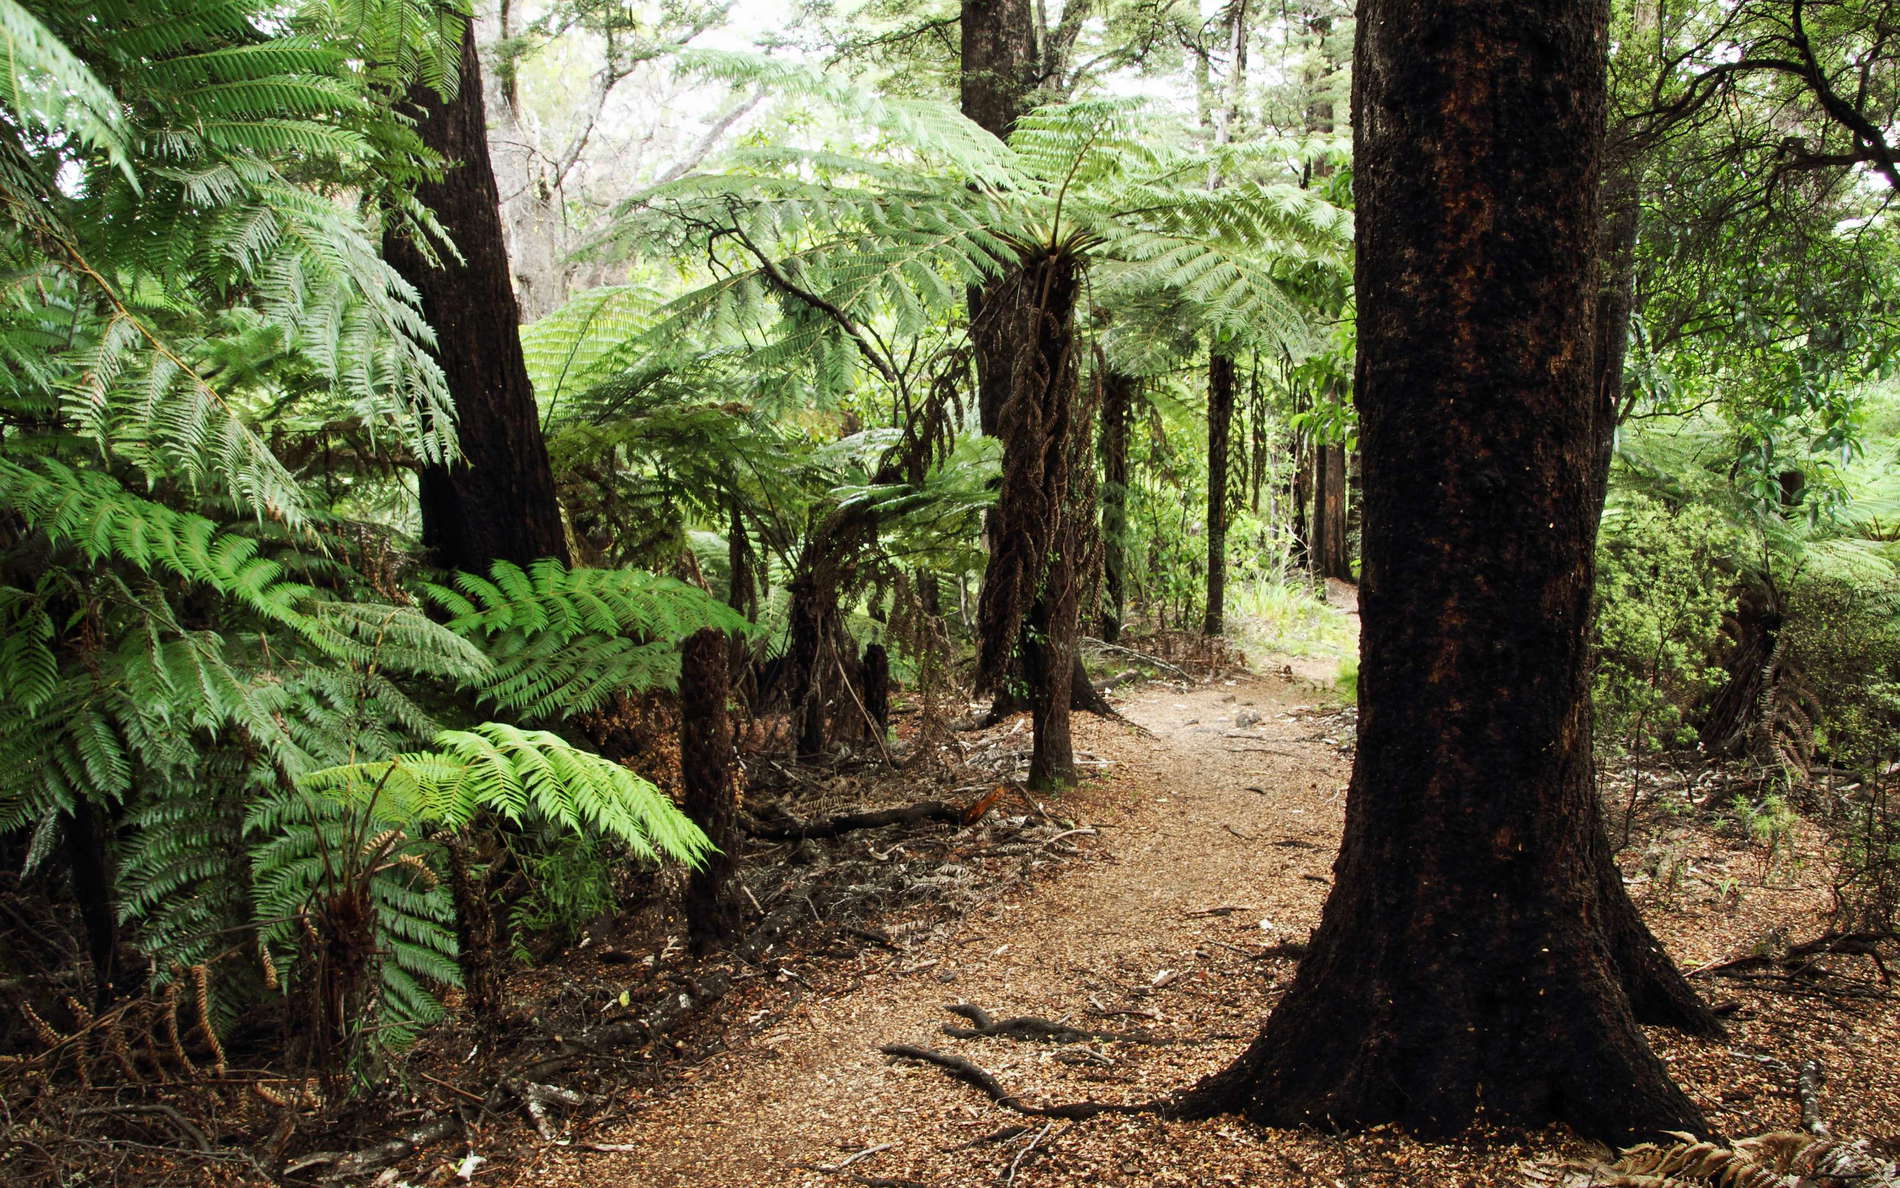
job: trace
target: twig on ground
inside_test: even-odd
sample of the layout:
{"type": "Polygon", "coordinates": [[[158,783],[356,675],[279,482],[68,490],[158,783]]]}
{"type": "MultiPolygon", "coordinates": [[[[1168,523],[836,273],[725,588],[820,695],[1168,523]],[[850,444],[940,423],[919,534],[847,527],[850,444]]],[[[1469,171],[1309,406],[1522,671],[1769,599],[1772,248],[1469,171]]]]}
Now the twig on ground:
{"type": "Polygon", "coordinates": [[[853,1164],[870,1156],[893,1148],[896,1144],[887,1142],[867,1147],[851,1155],[834,1165],[825,1165],[810,1163],[798,1163],[793,1166],[828,1174],[841,1174],[853,1164]]]}
{"type": "MultiPolygon", "coordinates": [[[[1033,1153],[1054,1128],[1055,1123],[1052,1119],[1044,1128],[1021,1149],[1012,1160],[1002,1180],[1006,1188],[1014,1184],[1018,1170],[1025,1160],[1033,1153]]],[[[1072,1127],[1077,1123],[1071,1122],[1072,1127]]]]}

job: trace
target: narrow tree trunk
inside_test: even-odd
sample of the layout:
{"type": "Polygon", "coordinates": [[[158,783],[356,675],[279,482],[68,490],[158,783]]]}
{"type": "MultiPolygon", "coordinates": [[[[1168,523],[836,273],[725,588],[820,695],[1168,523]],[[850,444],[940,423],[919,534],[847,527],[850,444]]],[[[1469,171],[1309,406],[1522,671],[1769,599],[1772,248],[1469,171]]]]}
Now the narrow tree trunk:
{"type": "Polygon", "coordinates": [[[890,672],[888,652],[880,643],[870,643],[865,646],[860,662],[863,687],[864,714],[870,719],[869,725],[881,735],[889,729],[890,707],[890,672]]]}
{"type": "Polygon", "coordinates": [[[502,1003],[502,988],[497,940],[488,872],[477,872],[471,865],[467,837],[451,837],[446,846],[449,871],[449,887],[455,908],[459,967],[462,974],[466,1014],[479,1026],[495,1023],[502,1003]]]}
{"type": "Polygon", "coordinates": [[[1235,363],[1230,355],[1217,352],[1210,355],[1208,371],[1207,506],[1207,554],[1206,601],[1203,628],[1204,635],[1214,637],[1224,632],[1229,446],[1235,398],[1235,363]]]}
{"type": "Polygon", "coordinates": [[[1360,345],[1357,382],[1365,471],[1361,728],[1335,885],[1295,982],[1247,1053],[1184,1099],[1188,1113],[1237,1109],[1264,1123],[1363,1126],[1392,1120],[1429,1135],[1463,1130],[1482,1108],[1493,1122],[1561,1122],[1608,1140],[1704,1126],[1699,1110],[1675,1087],[1638,1030],[1636,1007],[1667,998],[1672,971],[1622,894],[1596,812],[1591,763],[1586,650],[1597,510],[1592,342],[1597,158],[1601,139],[1607,2],[1366,0],[1359,11],[1355,105],[1360,345]]]}
{"type": "Polygon", "coordinates": [[[1351,555],[1347,533],[1347,461],[1344,446],[1336,444],[1321,444],[1314,448],[1312,552],[1313,572],[1318,577],[1348,581],[1352,580],[1351,555]]]}
{"type": "Polygon", "coordinates": [[[62,819],[63,849],[68,866],[71,885],[85,931],[94,977],[94,1011],[103,1011],[115,998],[118,947],[117,906],[113,901],[115,881],[103,812],[90,801],[82,800],[62,819]]]}
{"type": "Polygon", "coordinates": [[[737,809],[732,734],[728,715],[729,671],[727,664],[727,636],[709,627],[690,636],[682,647],[680,747],[684,813],[704,831],[715,848],[689,877],[684,903],[690,940],[696,951],[703,952],[735,936],[741,917],[734,884],[737,809]]]}
{"type": "Polygon", "coordinates": [[[449,235],[461,257],[432,264],[419,245],[393,231],[384,238],[384,257],[421,294],[423,311],[437,338],[436,352],[455,404],[463,458],[452,465],[424,465],[420,483],[424,543],[444,566],[482,572],[497,558],[524,564],[542,558],[569,559],[549,460],[518,336],[519,320],[487,143],[481,77],[471,29],[463,38],[458,92],[449,102],[419,84],[407,98],[422,138],[447,163],[443,178],[417,186],[416,194],[449,235]]]}
{"type": "Polygon", "coordinates": [[[1104,378],[1101,417],[1101,529],[1103,537],[1103,594],[1100,630],[1104,642],[1117,643],[1125,619],[1129,417],[1139,382],[1134,377],[1111,370],[1104,378]]]}

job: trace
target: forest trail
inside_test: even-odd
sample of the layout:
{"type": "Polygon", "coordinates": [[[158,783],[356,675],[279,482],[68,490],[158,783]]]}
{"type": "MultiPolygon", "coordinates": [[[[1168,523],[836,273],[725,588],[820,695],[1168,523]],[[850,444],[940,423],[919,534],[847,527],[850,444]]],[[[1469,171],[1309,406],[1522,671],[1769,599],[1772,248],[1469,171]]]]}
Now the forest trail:
{"type": "MultiPolygon", "coordinates": [[[[1497,1132],[1484,1128],[1429,1146],[1385,1126],[1349,1138],[1259,1127],[1234,1117],[1169,1123],[1150,1115],[1107,1115],[1079,1124],[1013,1114],[937,1068],[882,1055],[881,1044],[916,1044],[973,1061],[1030,1104],[1152,1101],[1225,1066],[1255,1034],[1297,965],[1280,946],[1303,942],[1319,919],[1342,826],[1353,718],[1334,707],[1325,665],[1292,660],[1254,675],[1185,688],[1151,684],[1128,690],[1124,722],[1078,717],[1077,748],[1106,763],[1077,789],[1046,802],[1051,813],[1095,832],[1071,835],[1082,854],[959,915],[929,912],[881,920],[896,946],[863,943],[815,960],[775,958],[747,994],[734,994],[682,1051],[715,1054],[671,1062],[653,1087],[602,1100],[568,1122],[573,1142],[539,1144],[490,1166],[476,1184],[628,1188],[1048,1188],[1053,1185],[1232,1185],[1409,1188],[1424,1184],[1493,1188],[1520,1182],[1520,1166],[1589,1150],[1569,1131],[1497,1132]],[[967,1002],[1000,1018],[1027,1015],[1121,1038],[1059,1044],[944,1035],[948,1006],[967,1002]]],[[[1769,980],[1707,980],[1698,988],[1730,1010],[1728,1039],[1701,1042],[1653,1028],[1648,1035],[1678,1080],[1726,1134],[1756,1134],[1800,1125],[1793,1069],[1817,1058],[1830,1076],[1822,1106],[1841,1134],[1871,1138],[1889,1159],[1899,1154],[1900,1006],[1844,981],[1839,999],[1769,980]]],[[[1747,844],[1679,820],[1624,856],[1626,874],[1659,937],[1686,970],[1757,950],[1766,935],[1816,936],[1827,924],[1826,866],[1792,861],[1768,883],[1747,844]],[[1653,883],[1650,852],[1675,855],[1690,875],[1680,886],[1653,883]]],[[[895,842],[864,835],[854,846],[928,847],[925,834],[895,842]]]]}
{"type": "MultiPolygon", "coordinates": [[[[1026,1120],[1003,1111],[938,1070],[880,1055],[881,1043],[914,1043],[966,1055],[1031,1101],[1141,1101],[1178,1088],[1229,1060],[1257,1027],[1292,960],[1259,955],[1273,945],[1304,940],[1319,916],[1338,839],[1350,766],[1324,687],[1282,668],[1281,675],[1218,681],[1185,691],[1151,684],[1133,692],[1120,709],[1152,737],[1123,723],[1078,718],[1078,748],[1108,762],[1106,772],[1047,804],[1051,813],[1094,828],[1082,859],[895,951],[874,949],[815,973],[801,1003],[754,1034],[745,1017],[727,1020],[727,1050],[597,1120],[585,1138],[618,1151],[549,1149],[520,1171],[524,1182],[652,1186],[994,1183],[1015,1165],[1014,1184],[1048,1183],[1054,1132],[1023,1157],[1040,1124],[1020,1138],[946,1151],[1026,1120]],[[1114,1042],[1062,1047],[997,1038],[949,1039],[940,1030],[953,1003],[974,1003],[999,1016],[1030,1015],[1104,1032],[1144,1032],[1162,1043],[1114,1042]],[[874,1147],[840,1172],[821,1171],[874,1147]]],[[[1108,1183],[1219,1182],[1179,1179],[1140,1154],[1151,1119],[1104,1119],[1090,1123],[1089,1152],[1065,1151],[1062,1179],[1108,1183]]]]}

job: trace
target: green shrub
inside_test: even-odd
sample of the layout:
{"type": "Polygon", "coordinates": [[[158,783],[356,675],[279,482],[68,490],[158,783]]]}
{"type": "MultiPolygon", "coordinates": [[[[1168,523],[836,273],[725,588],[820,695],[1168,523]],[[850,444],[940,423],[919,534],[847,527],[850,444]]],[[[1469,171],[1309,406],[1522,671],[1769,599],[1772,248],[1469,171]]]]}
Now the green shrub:
{"type": "Polygon", "coordinates": [[[1731,581],[1720,560],[1732,551],[1733,532],[1713,510],[1697,506],[1672,508],[1644,495],[1620,498],[1606,514],[1599,548],[1594,680],[1595,736],[1601,749],[1633,754],[1686,743],[1694,737],[1686,722],[1689,711],[1722,677],[1713,660],[1725,611],[1732,605],[1731,581]]]}

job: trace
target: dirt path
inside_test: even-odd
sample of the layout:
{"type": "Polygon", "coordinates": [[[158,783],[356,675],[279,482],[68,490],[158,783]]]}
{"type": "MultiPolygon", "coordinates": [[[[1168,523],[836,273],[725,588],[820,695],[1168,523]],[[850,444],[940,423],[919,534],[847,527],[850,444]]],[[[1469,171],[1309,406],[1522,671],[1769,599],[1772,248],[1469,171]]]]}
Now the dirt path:
{"type": "MultiPolygon", "coordinates": [[[[868,945],[846,957],[778,968],[778,982],[725,1005],[717,1055],[585,1120],[578,1135],[593,1147],[551,1145],[476,1182],[627,1188],[760,1188],[790,1186],[1316,1185],[1322,1188],[1517,1184],[1520,1165],[1584,1149],[1567,1131],[1498,1135],[1480,1131],[1430,1147],[1384,1127],[1348,1139],[1260,1128],[1233,1118],[1177,1124],[1142,1114],[1047,1125],[1006,1111],[935,1068],[880,1055],[882,1043],[929,1046],[976,1062],[1029,1102],[1150,1101],[1225,1065],[1255,1033],[1295,966],[1274,947],[1307,938],[1328,890],[1349,773],[1340,717],[1329,714],[1319,684],[1284,669],[1279,675],[1177,690],[1152,685],[1130,693],[1123,712],[1147,731],[1092,719],[1079,723],[1078,746],[1107,763],[1101,774],[1048,806],[1095,834],[1077,834],[1084,857],[933,929],[895,922],[896,950],[868,945]],[[943,1035],[954,1003],[1164,1041],[1057,1045],[943,1035]]],[[[1654,1030],[1650,1036],[1678,1079],[1724,1133],[1746,1134],[1799,1125],[1792,1069],[1817,1055],[1833,1077],[1824,1106],[1839,1130],[1900,1154],[1894,1102],[1900,1102],[1900,1005],[1817,1000],[1809,989],[1709,980],[1702,992],[1731,1006],[1729,1038],[1705,1043],[1654,1030]]],[[[1660,937],[1687,969],[1748,949],[1771,923],[1805,936],[1821,927],[1824,878],[1797,865],[1793,883],[1710,895],[1657,888],[1632,854],[1625,868],[1660,937]]],[[[1708,870],[1741,872],[1748,855],[1704,829],[1669,842],[1708,870]]]]}
{"type": "MultiPolygon", "coordinates": [[[[1109,762],[1105,774],[1048,806],[1055,813],[1095,827],[1085,859],[1016,898],[990,904],[898,953],[874,952],[815,986],[796,1010],[760,1035],[728,1037],[732,1047],[684,1080],[628,1105],[626,1121],[593,1130],[596,1143],[630,1145],[629,1153],[551,1154],[534,1176],[601,1185],[712,1186],[851,1183],[802,1165],[831,1165],[870,1146],[891,1145],[850,1165],[850,1173],[935,1184],[985,1183],[1006,1172],[1028,1139],[944,1152],[1017,1121],[937,1071],[885,1058],[880,1043],[911,1042],[961,1052],[1035,1100],[1142,1100],[1186,1084],[1232,1055],[1255,1027],[1290,960],[1255,956],[1270,945],[1305,939],[1324,899],[1350,765],[1327,735],[1317,686],[1285,676],[1211,684],[1184,693],[1155,685],[1135,692],[1122,708],[1153,737],[1119,724],[1089,720],[1078,733],[1078,747],[1109,762]],[[1100,1055],[1074,1065],[1055,1058],[1075,1051],[998,1039],[950,1040],[938,1030],[954,1002],[973,1002],[1001,1015],[1029,1014],[1105,1031],[1147,1031],[1175,1043],[1094,1045],[1100,1055]]],[[[1044,1182],[1034,1155],[1017,1166],[1017,1184],[1044,1182]]],[[[1109,1183],[1119,1180],[1118,1155],[1107,1151],[1109,1183]]]]}

